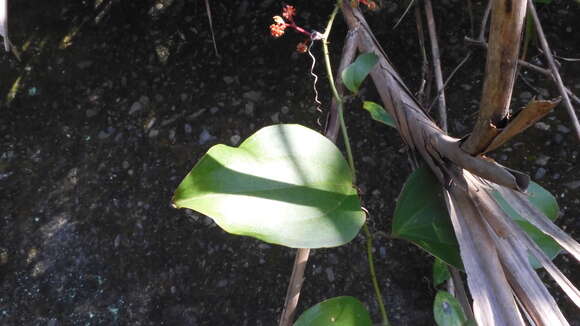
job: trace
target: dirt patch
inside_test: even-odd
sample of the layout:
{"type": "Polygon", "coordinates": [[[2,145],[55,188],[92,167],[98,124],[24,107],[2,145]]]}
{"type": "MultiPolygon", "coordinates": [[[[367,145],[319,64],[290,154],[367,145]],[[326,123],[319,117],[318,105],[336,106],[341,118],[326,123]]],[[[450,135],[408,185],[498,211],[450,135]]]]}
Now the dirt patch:
{"type": "MultiPolygon", "coordinates": [[[[262,243],[256,240],[227,235],[206,217],[169,207],[172,192],[199,157],[214,143],[235,144],[261,127],[276,123],[300,123],[317,129],[309,58],[292,51],[301,38],[293,34],[277,41],[269,37],[267,27],[280,5],[274,1],[211,2],[220,59],[214,56],[203,1],[116,2],[94,9],[93,3],[60,0],[56,4],[11,2],[13,42],[26,47],[21,64],[5,53],[0,56],[0,93],[2,97],[0,136],[0,324],[9,325],[274,325],[280,313],[295,251],[262,243]],[[18,81],[13,99],[6,96],[18,81]]],[[[503,163],[529,173],[558,197],[563,215],[558,223],[577,238],[580,215],[578,149],[562,108],[495,155],[503,163]]],[[[359,100],[353,100],[346,117],[354,146],[364,204],[372,212],[371,230],[388,232],[396,198],[410,170],[401,140],[395,131],[375,123],[359,108],[359,100]]],[[[435,293],[430,281],[432,258],[407,242],[375,237],[377,268],[390,315],[394,325],[433,325],[431,304],[435,293]]],[[[367,304],[376,321],[379,317],[368,272],[363,237],[359,236],[351,244],[338,248],[313,251],[299,309],[336,295],[354,295],[367,304]]],[[[369,18],[375,26],[390,24],[376,35],[413,89],[418,85],[420,57],[411,15],[394,31],[390,27],[405,7],[387,0],[383,9],[369,18]]],[[[450,85],[449,99],[452,135],[461,136],[471,127],[481,87],[483,54],[476,56],[450,85]]],[[[467,51],[461,41],[470,23],[459,1],[443,1],[435,7],[440,23],[445,74],[449,73],[467,51]]],[[[556,1],[541,12],[554,25],[546,25],[553,45],[563,57],[580,53],[578,7],[570,1],[556,1]]],[[[297,4],[300,20],[310,27],[322,31],[331,3],[306,1],[297,4]]],[[[579,68],[564,62],[565,78],[576,91],[580,90],[579,68]]],[[[568,256],[562,255],[555,261],[576,285],[580,283],[568,256]]],[[[345,25],[339,21],[330,47],[339,54],[345,25]]],[[[556,94],[540,76],[529,76],[541,95],[556,94]]],[[[522,104],[537,91],[523,86],[513,102],[522,104]]],[[[576,308],[558,292],[566,316],[574,319],[576,308]]],[[[327,108],[330,93],[323,80],[317,86],[327,108]]],[[[369,85],[361,91],[363,98],[372,99],[375,91],[369,85]]],[[[319,62],[315,70],[323,76],[323,67],[319,62]]]]}

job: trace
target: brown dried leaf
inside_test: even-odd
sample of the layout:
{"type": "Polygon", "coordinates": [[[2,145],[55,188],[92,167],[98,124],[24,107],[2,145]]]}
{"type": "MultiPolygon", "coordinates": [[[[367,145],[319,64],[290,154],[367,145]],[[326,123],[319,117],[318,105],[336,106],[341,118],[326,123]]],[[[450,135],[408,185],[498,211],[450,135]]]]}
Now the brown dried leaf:
{"type": "Polygon", "coordinates": [[[525,108],[524,108],[516,115],[512,118],[508,124],[493,140],[490,145],[486,148],[484,152],[488,152],[496,149],[512,138],[525,130],[541,119],[557,106],[561,101],[560,97],[553,100],[538,100],[532,99],[525,108]]]}

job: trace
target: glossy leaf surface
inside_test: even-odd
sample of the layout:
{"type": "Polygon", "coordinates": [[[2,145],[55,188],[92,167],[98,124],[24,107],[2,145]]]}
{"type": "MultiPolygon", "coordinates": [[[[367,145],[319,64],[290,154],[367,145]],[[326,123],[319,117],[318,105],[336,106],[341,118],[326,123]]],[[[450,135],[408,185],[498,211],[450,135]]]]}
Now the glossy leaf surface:
{"type": "Polygon", "coordinates": [[[361,302],[356,298],[348,296],[341,296],[328,299],[319,303],[305,311],[294,324],[294,326],[373,326],[369,313],[361,302]]]}
{"type": "Polygon", "coordinates": [[[337,147],[325,137],[315,131],[299,125],[275,125],[263,128],[248,138],[237,148],[221,145],[213,146],[198,162],[177,188],[173,200],[175,207],[193,209],[210,217],[224,230],[233,234],[251,236],[266,242],[297,248],[314,248],[339,246],[352,240],[361,228],[365,218],[355,189],[352,184],[352,173],[346,161],[337,147]]]}

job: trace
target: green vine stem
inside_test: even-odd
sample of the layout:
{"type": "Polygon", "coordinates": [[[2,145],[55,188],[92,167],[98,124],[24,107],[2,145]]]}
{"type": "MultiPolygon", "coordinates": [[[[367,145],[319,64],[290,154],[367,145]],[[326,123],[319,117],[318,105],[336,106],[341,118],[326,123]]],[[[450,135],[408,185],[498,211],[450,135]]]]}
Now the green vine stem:
{"type": "MultiPolygon", "coordinates": [[[[338,0],[333,11],[330,16],[328,23],[322,36],[322,45],[328,79],[333,95],[336,100],[340,125],[347,153],[348,161],[353,173],[353,184],[356,184],[356,170],[351,147],[343,113],[343,100],[338,91],[335,84],[332,69],[328,47],[328,40],[335,17],[339,10],[342,3],[342,1],[338,0]]],[[[367,238],[367,255],[369,263],[369,268],[377,302],[378,303],[382,319],[382,326],[390,326],[387,313],[384,304],[378,281],[376,275],[372,251],[372,244],[373,240],[367,224],[365,223],[363,227],[367,238]]],[[[369,215],[365,208],[367,216],[369,215]]]]}
{"type": "Polygon", "coordinates": [[[330,17],[324,33],[322,37],[322,45],[328,79],[333,95],[336,99],[340,125],[347,153],[348,162],[353,172],[353,184],[356,184],[356,170],[351,147],[343,113],[343,101],[335,85],[334,80],[328,47],[328,41],[331,29],[336,15],[341,5],[341,1],[339,0],[336,5],[330,17]]]}
{"type": "Polygon", "coordinates": [[[376,275],[372,250],[372,246],[373,238],[366,222],[363,227],[367,240],[366,244],[367,246],[367,255],[369,264],[369,268],[374,289],[377,302],[378,303],[382,319],[382,326],[390,326],[390,323],[388,317],[382,297],[382,294],[378,282],[376,275]]]}

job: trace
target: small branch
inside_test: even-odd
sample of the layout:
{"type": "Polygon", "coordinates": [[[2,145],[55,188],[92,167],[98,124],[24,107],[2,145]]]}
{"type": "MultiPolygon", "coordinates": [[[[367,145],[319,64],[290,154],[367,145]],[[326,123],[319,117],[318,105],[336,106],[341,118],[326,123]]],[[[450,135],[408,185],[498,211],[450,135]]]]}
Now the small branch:
{"type": "Polygon", "coordinates": [[[295,312],[298,302],[302,284],[304,279],[304,272],[309,255],[310,249],[306,248],[301,248],[296,250],[296,255],[292,272],[286,296],[284,307],[280,321],[278,326],[288,326],[292,325],[295,312]]]}
{"type": "Polygon", "coordinates": [[[526,0],[514,0],[508,1],[494,0],[492,7],[492,18],[490,34],[489,48],[487,53],[486,72],[482,95],[480,103],[478,119],[472,133],[462,145],[462,149],[472,155],[479,155],[498,134],[509,113],[509,107],[516,75],[519,49],[522,29],[525,16],[526,0]]]}
{"type": "Polygon", "coordinates": [[[418,91],[417,91],[416,95],[421,105],[425,106],[425,98],[426,100],[425,88],[427,84],[430,79],[429,70],[429,64],[426,52],[425,45],[424,31],[421,13],[420,7],[417,3],[414,10],[415,12],[415,16],[417,31],[418,39],[422,57],[421,76],[421,84],[418,91]]]}
{"type": "MultiPolygon", "coordinates": [[[[555,79],[552,73],[549,69],[546,69],[523,60],[519,59],[518,61],[518,65],[532,70],[549,77],[555,81],[555,79]]],[[[467,37],[463,40],[468,44],[476,46],[481,47],[487,50],[487,43],[476,40],[467,37]]],[[[565,87],[566,93],[570,96],[571,100],[580,105],[580,98],[573,93],[569,88],[565,87]]]]}
{"type": "Polygon", "coordinates": [[[448,127],[447,122],[446,104],[444,90],[443,80],[441,68],[440,54],[439,49],[435,22],[434,20],[431,0],[425,0],[424,4],[427,20],[427,24],[429,32],[433,63],[435,77],[437,88],[437,92],[439,115],[439,121],[444,132],[447,132],[448,127]]]}
{"type": "Polygon", "coordinates": [[[402,21],[407,14],[410,9],[413,5],[415,1],[416,0],[411,0],[408,5],[407,7],[401,16],[398,20],[393,27],[395,30],[402,21]]]}
{"type": "Polygon", "coordinates": [[[563,99],[564,104],[567,110],[576,133],[578,140],[580,140],[580,124],[571,103],[558,70],[556,66],[552,52],[549,46],[543,30],[543,28],[539,19],[532,0],[528,0],[528,10],[534,21],[537,33],[546,58],[550,67],[554,80],[563,99]]]}
{"type": "MultiPolygon", "coordinates": [[[[466,55],[451,72],[445,81],[443,85],[442,91],[446,89],[449,83],[460,69],[470,58],[472,54],[472,51],[469,51],[466,55]]],[[[436,102],[437,101],[437,97],[436,97],[427,108],[427,111],[430,111],[432,107],[436,102]]]]}

